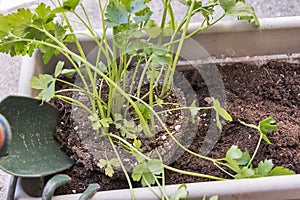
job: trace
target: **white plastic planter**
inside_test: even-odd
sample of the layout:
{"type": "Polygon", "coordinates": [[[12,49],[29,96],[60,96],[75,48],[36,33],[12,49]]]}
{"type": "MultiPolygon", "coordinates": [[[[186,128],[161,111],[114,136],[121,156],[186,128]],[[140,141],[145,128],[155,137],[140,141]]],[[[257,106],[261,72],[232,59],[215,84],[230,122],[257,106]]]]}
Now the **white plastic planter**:
{"type": "MultiPolygon", "coordinates": [[[[278,18],[260,19],[261,25],[260,29],[245,22],[222,22],[210,29],[194,36],[193,39],[203,46],[212,57],[204,62],[215,63],[238,62],[253,62],[260,64],[271,59],[282,59],[294,61],[295,58],[300,58],[300,17],[286,17],[282,18],[278,18]]],[[[221,200],[237,199],[241,200],[256,199],[270,200],[281,199],[300,199],[300,175],[288,175],[290,176],[267,177],[263,178],[222,181],[206,182],[187,184],[189,195],[189,199],[201,199],[204,195],[208,197],[214,195],[218,195],[221,200]]],[[[40,53],[36,53],[30,58],[25,56],[22,63],[19,91],[20,95],[32,96],[36,95],[35,91],[30,89],[30,78],[48,67],[43,67],[43,65],[40,53]]],[[[96,193],[92,199],[112,199],[116,200],[131,199],[131,194],[130,190],[115,190],[96,193]]],[[[134,190],[136,200],[150,200],[158,198],[147,188],[138,188],[134,190]]],[[[39,199],[30,197],[22,190],[22,187],[18,187],[16,193],[16,199],[39,199]]],[[[80,194],[53,197],[56,200],[78,199],[80,194]]],[[[80,38],[85,49],[92,49],[94,44],[86,38],[80,38]]],[[[166,192],[171,195],[180,186],[176,185],[171,185],[166,187],[166,192]]],[[[54,65],[61,58],[57,57],[50,62],[49,66],[54,65]]],[[[189,31],[193,31],[195,26],[192,24],[189,31]]]]}

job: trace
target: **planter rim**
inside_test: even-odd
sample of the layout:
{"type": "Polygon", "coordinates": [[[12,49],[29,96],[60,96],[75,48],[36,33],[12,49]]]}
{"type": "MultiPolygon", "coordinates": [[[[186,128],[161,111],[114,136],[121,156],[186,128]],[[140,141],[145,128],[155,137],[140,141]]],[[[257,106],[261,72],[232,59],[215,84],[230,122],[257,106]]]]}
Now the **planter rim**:
{"type": "MultiPolygon", "coordinates": [[[[219,23],[215,24],[214,26],[207,29],[201,32],[200,34],[221,33],[243,32],[248,31],[263,31],[268,30],[287,29],[300,28],[300,16],[288,16],[286,17],[261,18],[259,19],[260,23],[260,27],[256,26],[256,25],[249,23],[245,21],[227,20],[223,20],[219,23]]],[[[88,32],[82,31],[84,32],[77,32],[79,33],[84,33],[77,36],[80,41],[91,41],[90,37],[83,35],[88,32]]],[[[188,33],[190,33],[194,31],[198,28],[201,23],[190,23],[188,33]]],[[[96,31],[101,34],[102,32],[100,28],[96,31]]],[[[107,33],[111,34],[111,31],[107,33]]]]}
{"type": "MultiPolygon", "coordinates": [[[[200,33],[206,34],[204,33],[224,33],[233,32],[254,31],[263,31],[270,30],[285,29],[300,28],[300,16],[288,16],[286,17],[261,18],[259,19],[260,23],[260,27],[257,26],[253,24],[249,24],[249,23],[245,21],[241,21],[225,20],[218,23],[212,27],[200,33]]],[[[196,26],[200,27],[198,23],[191,23],[190,30],[191,31],[195,30],[196,26]]]]}
{"type": "MultiPolygon", "coordinates": [[[[296,193],[299,197],[300,193],[299,188],[296,186],[300,185],[300,175],[288,175],[287,177],[281,176],[267,177],[247,179],[232,180],[220,181],[216,181],[197,183],[192,183],[186,184],[189,192],[189,196],[188,199],[199,199],[199,194],[207,196],[219,195],[223,198],[233,198],[237,194],[241,195],[242,199],[250,199],[249,195],[253,195],[251,199],[262,199],[268,194],[268,199],[285,199],[292,198],[296,193]],[[290,195],[286,192],[288,189],[289,193],[293,190],[294,194],[290,195]]],[[[131,199],[131,194],[129,189],[124,190],[116,190],[101,192],[95,194],[94,198],[98,200],[114,198],[112,199],[116,200],[131,199]]],[[[138,200],[143,200],[158,199],[148,188],[138,188],[134,189],[135,199],[138,200]]],[[[171,196],[177,189],[181,185],[167,185],[166,188],[166,193],[171,196]]],[[[67,199],[71,196],[66,195],[66,199],[64,196],[59,196],[53,200],[62,200],[67,199]]],[[[159,193],[159,189],[155,187],[155,191],[159,193]]]]}
{"type": "MultiPolygon", "coordinates": [[[[299,184],[300,186],[300,174],[295,175],[279,176],[256,178],[242,179],[234,180],[216,181],[196,183],[190,183],[186,184],[189,194],[188,200],[195,200],[200,198],[200,196],[210,196],[217,195],[223,199],[227,200],[232,199],[239,199],[243,200],[252,199],[250,200],[268,199],[272,200],[279,199],[299,199],[300,195],[299,184]]],[[[99,191],[91,199],[103,200],[110,199],[118,200],[131,199],[131,191],[128,189],[124,189],[120,190],[99,191]]],[[[134,188],[135,200],[153,200],[158,198],[147,188],[134,188]]],[[[71,194],[67,195],[54,196],[52,200],[57,200],[78,199],[81,194],[71,194]]],[[[15,198],[18,200],[24,200],[29,199],[36,200],[40,200],[41,198],[27,196],[23,191],[17,191],[15,198]]],[[[166,193],[171,196],[177,189],[181,185],[175,184],[177,185],[167,185],[165,188],[166,193]]],[[[153,187],[154,190],[159,193],[159,189],[157,187],[153,187]]]]}

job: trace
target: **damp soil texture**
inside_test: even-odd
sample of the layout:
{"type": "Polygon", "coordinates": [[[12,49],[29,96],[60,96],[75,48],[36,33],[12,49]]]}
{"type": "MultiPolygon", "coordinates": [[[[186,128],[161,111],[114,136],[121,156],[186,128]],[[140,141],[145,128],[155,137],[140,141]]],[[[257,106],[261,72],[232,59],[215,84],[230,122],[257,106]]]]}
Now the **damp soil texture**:
{"type": "MultiPolygon", "coordinates": [[[[233,118],[233,122],[227,123],[223,123],[223,129],[212,149],[208,152],[207,156],[215,158],[220,158],[225,157],[226,152],[232,145],[236,145],[242,150],[248,150],[252,154],[259,138],[258,133],[254,130],[239,124],[238,119],[248,123],[256,124],[261,120],[271,116],[275,119],[278,127],[276,131],[268,134],[268,137],[272,144],[268,144],[263,141],[253,163],[257,165],[260,160],[271,159],[276,166],[283,166],[300,173],[300,86],[300,64],[272,61],[260,66],[241,63],[217,66],[225,86],[226,98],[226,110],[230,113],[233,118]]],[[[80,143],[80,139],[77,135],[68,114],[70,112],[67,105],[60,104],[61,113],[64,118],[62,118],[56,135],[62,144],[62,148],[74,159],[76,160],[76,164],[69,170],[64,172],[72,177],[72,182],[61,187],[58,191],[58,194],[83,192],[86,188],[88,184],[96,182],[100,184],[102,190],[106,190],[122,188],[127,188],[127,182],[117,177],[109,178],[94,164],[93,159],[80,143]],[[71,127],[71,131],[67,130],[71,127]]],[[[186,153],[185,153],[171,164],[173,167],[184,170],[227,178],[227,176],[209,162],[186,153]]],[[[208,88],[201,76],[196,70],[189,70],[183,73],[192,85],[197,94],[199,105],[204,106],[209,106],[210,104],[208,88]]],[[[195,152],[199,152],[202,146],[205,142],[211,118],[214,115],[208,111],[201,111],[198,127],[198,131],[194,139],[189,148],[195,152]]],[[[175,184],[205,181],[211,181],[211,180],[174,173],[170,171],[166,171],[166,184],[175,184]]]]}

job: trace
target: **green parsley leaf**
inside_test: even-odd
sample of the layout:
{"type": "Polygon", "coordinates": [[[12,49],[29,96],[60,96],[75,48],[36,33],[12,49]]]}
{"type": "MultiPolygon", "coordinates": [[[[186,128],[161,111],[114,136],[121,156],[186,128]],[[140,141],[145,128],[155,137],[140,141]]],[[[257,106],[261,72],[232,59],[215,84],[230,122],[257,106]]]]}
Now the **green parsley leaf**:
{"type": "Polygon", "coordinates": [[[37,78],[36,76],[32,77],[32,78],[30,82],[32,88],[37,89],[44,89],[48,88],[48,86],[52,81],[53,83],[54,79],[51,75],[45,74],[40,74],[37,78]]]}
{"type": "Polygon", "coordinates": [[[132,177],[132,179],[135,181],[139,181],[141,180],[143,173],[144,175],[145,170],[147,170],[146,163],[142,163],[137,165],[133,168],[132,177]]]}
{"type": "Polygon", "coordinates": [[[106,18],[104,22],[105,24],[108,28],[112,28],[123,24],[127,24],[129,19],[129,15],[128,13],[124,13],[119,10],[114,4],[114,3],[111,2],[107,7],[105,15],[106,18]]]}
{"type": "Polygon", "coordinates": [[[236,2],[236,0],[219,0],[220,4],[220,5],[224,10],[226,12],[231,9],[231,8],[235,6],[236,2]]]}
{"type": "Polygon", "coordinates": [[[158,175],[162,173],[163,171],[163,166],[162,161],[157,159],[154,159],[147,162],[147,167],[149,171],[153,174],[158,175]]]}
{"type": "Polygon", "coordinates": [[[82,0],[68,0],[63,3],[63,8],[68,9],[66,10],[74,11],[81,1],[82,0]]]}
{"type": "Polygon", "coordinates": [[[281,166],[278,166],[274,168],[274,170],[273,168],[269,174],[269,176],[273,176],[284,175],[291,175],[295,174],[295,172],[289,169],[285,168],[281,166]]]}
{"type": "Polygon", "coordinates": [[[35,11],[35,13],[33,17],[34,23],[46,24],[51,21],[52,21],[55,16],[55,14],[53,14],[51,9],[50,6],[46,6],[46,4],[42,3],[40,4],[39,4],[35,11]]]}
{"type": "Polygon", "coordinates": [[[130,7],[130,12],[132,13],[136,13],[140,11],[145,9],[146,7],[147,9],[147,5],[145,4],[145,0],[133,0],[135,1],[131,2],[130,7]]]}
{"type": "Polygon", "coordinates": [[[235,176],[236,179],[247,178],[249,178],[255,175],[255,173],[254,169],[246,167],[243,167],[243,168],[239,170],[237,174],[235,176]]]}
{"type": "Polygon", "coordinates": [[[243,156],[243,152],[237,147],[239,146],[233,145],[232,145],[230,149],[227,151],[226,155],[226,159],[234,159],[232,160],[236,159],[239,159],[243,156]]]}
{"type": "Polygon", "coordinates": [[[58,77],[61,73],[63,69],[64,63],[63,61],[59,61],[56,66],[55,70],[54,77],[58,77]]]}
{"type": "Polygon", "coordinates": [[[100,159],[97,165],[98,166],[101,168],[105,167],[107,163],[108,162],[104,159],[100,159]]]}
{"type": "Polygon", "coordinates": [[[257,168],[257,174],[261,176],[267,176],[272,169],[274,165],[273,166],[272,160],[267,160],[263,161],[260,161],[257,168]]]}
{"type": "Polygon", "coordinates": [[[61,73],[62,75],[66,76],[66,77],[71,79],[71,77],[72,79],[77,72],[76,69],[63,69],[61,73]]]}
{"type": "Polygon", "coordinates": [[[188,193],[187,186],[185,184],[181,184],[177,190],[175,192],[170,198],[170,200],[177,200],[184,199],[188,197],[188,193]]]}
{"type": "Polygon", "coordinates": [[[271,132],[277,129],[277,125],[276,124],[275,126],[276,122],[274,118],[270,116],[270,117],[267,118],[261,121],[260,121],[258,126],[261,133],[266,134],[271,132]]]}

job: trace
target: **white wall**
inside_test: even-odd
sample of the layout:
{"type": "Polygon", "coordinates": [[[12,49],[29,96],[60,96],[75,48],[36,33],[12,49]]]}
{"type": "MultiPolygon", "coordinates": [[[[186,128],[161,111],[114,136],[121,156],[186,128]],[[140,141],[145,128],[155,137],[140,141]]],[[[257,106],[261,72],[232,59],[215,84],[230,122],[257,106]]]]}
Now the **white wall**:
{"type": "Polygon", "coordinates": [[[16,7],[20,5],[32,2],[34,2],[37,0],[0,0],[0,14],[3,11],[16,7]]]}

